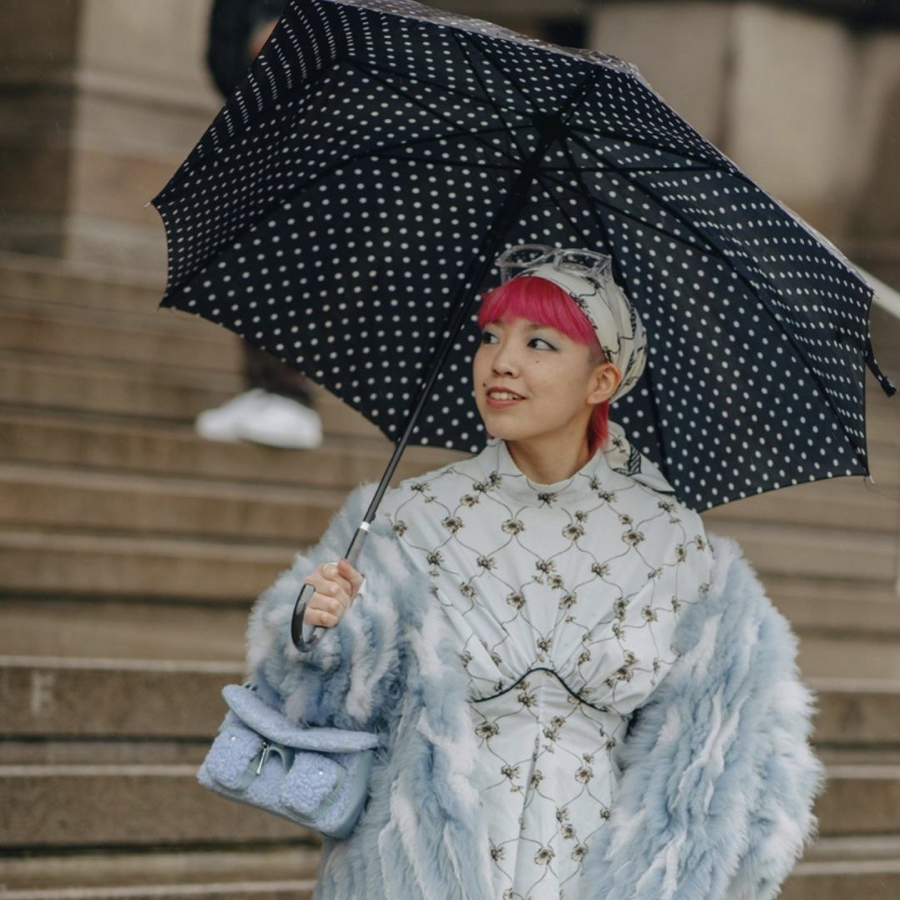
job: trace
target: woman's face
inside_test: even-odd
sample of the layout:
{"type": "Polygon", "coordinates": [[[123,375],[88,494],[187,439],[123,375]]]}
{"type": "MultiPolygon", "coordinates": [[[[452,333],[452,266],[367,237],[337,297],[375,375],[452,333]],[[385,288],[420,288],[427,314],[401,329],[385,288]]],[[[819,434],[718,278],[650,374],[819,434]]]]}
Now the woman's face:
{"type": "Polygon", "coordinates": [[[512,442],[557,436],[561,439],[584,439],[593,406],[611,397],[622,378],[615,366],[605,361],[592,365],[592,347],[575,341],[554,328],[517,317],[507,322],[497,321],[486,326],[473,361],[473,379],[476,403],[487,431],[494,436],[512,442]]]}

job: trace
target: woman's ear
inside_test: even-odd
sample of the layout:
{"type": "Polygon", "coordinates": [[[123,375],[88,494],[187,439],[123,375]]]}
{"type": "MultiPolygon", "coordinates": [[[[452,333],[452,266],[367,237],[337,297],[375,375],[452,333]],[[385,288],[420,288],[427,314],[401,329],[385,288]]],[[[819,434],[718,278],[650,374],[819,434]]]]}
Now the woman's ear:
{"type": "Polygon", "coordinates": [[[599,404],[609,399],[615,392],[622,380],[622,375],[618,368],[611,362],[605,361],[595,367],[591,376],[591,390],[587,400],[592,405],[599,404]]]}

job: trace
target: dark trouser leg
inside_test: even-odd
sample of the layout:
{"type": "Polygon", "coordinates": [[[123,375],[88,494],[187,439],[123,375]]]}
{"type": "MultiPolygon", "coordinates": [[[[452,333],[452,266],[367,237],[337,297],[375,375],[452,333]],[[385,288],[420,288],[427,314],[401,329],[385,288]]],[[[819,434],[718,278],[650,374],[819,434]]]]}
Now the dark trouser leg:
{"type": "Polygon", "coordinates": [[[266,391],[288,397],[308,407],[313,408],[310,384],[305,375],[273,356],[242,339],[244,351],[244,374],[250,388],[261,388],[266,391]]]}

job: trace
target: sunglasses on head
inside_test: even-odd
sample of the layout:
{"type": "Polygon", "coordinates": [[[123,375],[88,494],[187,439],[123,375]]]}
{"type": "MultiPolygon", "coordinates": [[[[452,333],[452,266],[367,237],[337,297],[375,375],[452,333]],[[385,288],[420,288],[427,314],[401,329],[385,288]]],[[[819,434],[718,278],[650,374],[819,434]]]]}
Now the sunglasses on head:
{"type": "Polygon", "coordinates": [[[611,266],[611,257],[601,253],[578,248],[562,249],[540,244],[524,244],[514,246],[506,250],[497,258],[496,263],[504,279],[508,280],[510,270],[533,268],[549,263],[561,271],[567,271],[577,275],[596,277],[609,274],[611,266]]]}

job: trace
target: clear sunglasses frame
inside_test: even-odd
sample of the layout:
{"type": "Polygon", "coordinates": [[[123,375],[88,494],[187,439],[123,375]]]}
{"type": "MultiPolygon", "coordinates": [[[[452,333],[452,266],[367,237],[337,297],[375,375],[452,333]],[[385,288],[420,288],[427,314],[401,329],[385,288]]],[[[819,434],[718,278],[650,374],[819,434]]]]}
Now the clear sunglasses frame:
{"type": "Polygon", "coordinates": [[[496,262],[504,281],[511,277],[510,269],[530,269],[546,264],[551,264],[560,271],[567,272],[584,277],[611,277],[611,257],[598,252],[582,249],[555,248],[548,245],[538,244],[521,244],[507,249],[497,258],[496,262]]]}

